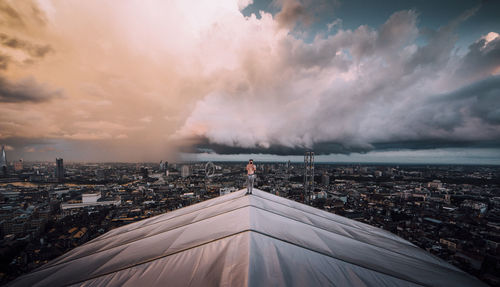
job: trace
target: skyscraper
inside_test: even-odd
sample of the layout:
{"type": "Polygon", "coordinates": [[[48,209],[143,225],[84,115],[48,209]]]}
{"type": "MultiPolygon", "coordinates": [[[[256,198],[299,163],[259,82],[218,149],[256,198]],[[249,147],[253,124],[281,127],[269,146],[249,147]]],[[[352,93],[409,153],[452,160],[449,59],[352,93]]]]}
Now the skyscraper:
{"type": "Polygon", "coordinates": [[[3,144],[0,160],[0,171],[1,175],[7,175],[7,161],[6,156],[5,147],[3,144]]]}
{"type": "Polygon", "coordinates": [[[191,173],[190,166],[188,165],[183,165],[181,169],[181,176],[183,177],[187,177],[191,175],[191,173]]]}
{"type": "Polygon", "coordinates": [[[64,180],[64,172],[63,159],[61,158],[56,158],[56,165],[55,176],[58,182],[63,182],[64,180]]]}
{"type": "Polygon", "coordinates": [[[160,170],[163,174],[164,173],[168,170],[168,161],[162,162],[164,161],[160,161],[160,170]]]}
{"type": "Polygon", "coordinates": [[[309,202],[312,192],[314,192],[314,152],[310,151],[309,152],[305,152],[304,159],[304,168],[305,166],[304,175],[304,194],[305,198],[304,198],[306,202],[309,202]]]}

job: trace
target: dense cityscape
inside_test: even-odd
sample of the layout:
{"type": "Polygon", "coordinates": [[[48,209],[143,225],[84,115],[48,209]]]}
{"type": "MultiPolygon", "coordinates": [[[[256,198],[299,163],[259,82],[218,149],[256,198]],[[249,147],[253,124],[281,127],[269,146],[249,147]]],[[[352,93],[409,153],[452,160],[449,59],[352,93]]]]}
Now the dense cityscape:
{"type": "MultiPolygon", "coordinates": [[[[2,167],[2,176],[0,186],[0,279],[3,284],[46,263],[58,256],[101,235],[114,228],[245,188],[244,162],[198,162],[170,163],[162,161],[158,163],[67,163],[59,158],[52,162],[5,162],[2,167]]],[[[316,163],[310,166],[313,170],[312,181],[306,182],[306,163],[284,162],[260,162],[258,166],[256,188],[390,231],[492,285],[500,285],[500,166],[396,165],[316,163]]]]}

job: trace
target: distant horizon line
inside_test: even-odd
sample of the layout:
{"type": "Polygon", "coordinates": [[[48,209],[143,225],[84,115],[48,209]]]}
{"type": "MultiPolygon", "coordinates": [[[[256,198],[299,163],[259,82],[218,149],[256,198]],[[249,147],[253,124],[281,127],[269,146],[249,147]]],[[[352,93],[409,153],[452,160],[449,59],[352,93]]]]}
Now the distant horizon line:
{"type": "MultiPolygon", "coordinates": [[[[500,166],[500,163],[497,164],[493,163],[445,163],[447,162],[439,163],[405,162],[374,162],[352,161],[315,161],[315,164],[327,165],[397,165],[436,166],[500,166]]],[[[63,163],[74,164],[148,164],[159,164],[161,161],[76,161],[68,160],[63,163]]],[[[201,160],[197,161],[190,161],[168,162],[174,164],[184,164],[205,163],[209,162],[218,163],[244,163],[248,160],[201,160]]],[[[287,163],[287,160],[253,160],[257,163],[287,163]]],[[[55,163],[55,158],[54,161],[46,160],[23,160],[23,163],[55,163]]],[[[303,161],[294,161],[290,160],[290,163],[297,164],[303,163],[303,161]]],[[[17,161],[11,161],[12,164],[17,161]]]]}

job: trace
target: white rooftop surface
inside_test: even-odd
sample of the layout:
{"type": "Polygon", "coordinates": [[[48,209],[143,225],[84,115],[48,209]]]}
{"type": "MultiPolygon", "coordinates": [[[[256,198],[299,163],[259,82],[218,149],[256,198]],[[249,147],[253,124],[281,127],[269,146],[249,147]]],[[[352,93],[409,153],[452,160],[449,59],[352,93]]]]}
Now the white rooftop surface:
{"type": "Polygon", "coordinates": [[[377,228],[255,189],[253,195],[245,196],[246,190],[242,190],[118,228],[66,253],[38,269],[13,281],[12,286],[240,286],[485,286],[481,281],[393,234],[377,228]]]}

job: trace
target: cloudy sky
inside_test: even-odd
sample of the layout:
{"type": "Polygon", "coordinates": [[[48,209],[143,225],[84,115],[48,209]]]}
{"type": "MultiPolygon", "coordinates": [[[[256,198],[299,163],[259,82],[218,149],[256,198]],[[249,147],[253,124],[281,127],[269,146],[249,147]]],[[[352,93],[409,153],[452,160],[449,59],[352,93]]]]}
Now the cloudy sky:
{"type": "Polygon", "coordinates": [[[261,160],[299,159],[305,150],[313,149],[323,161],[386,161],[430,163],[500,163],[500,1],[421,1],[263,0],[79,1],[18,1],[0,0],[0,143],[6,145],[9,160],[52,160],[59,155],[69,161],[131,161],[243,159],[250,155],[261,160]]]}

